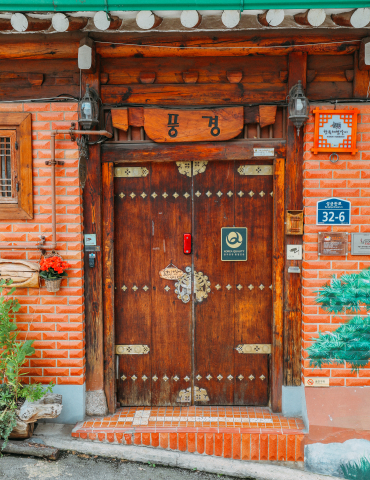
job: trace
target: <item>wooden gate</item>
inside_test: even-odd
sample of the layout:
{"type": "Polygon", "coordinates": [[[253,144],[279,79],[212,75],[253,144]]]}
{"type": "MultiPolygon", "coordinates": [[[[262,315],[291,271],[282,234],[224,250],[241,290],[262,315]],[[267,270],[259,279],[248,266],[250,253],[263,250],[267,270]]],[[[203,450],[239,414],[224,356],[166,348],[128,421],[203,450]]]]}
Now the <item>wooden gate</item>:
{"type": "Polygon", "coordinates": [[[115,352],[117,356],[117,398],[121,405],[184,405],[195,404],[220,405],[267,405],[269,401],[272,331],[273,295],[273,166],[256,161],[204,161],[198,162],[142,163],[115,167],[114,191],[115,325],[115,352]],[[221,261],[221,231],[222,227],[247,227],[247,261],[221,261]],[[183,271],[182,277],[178,281],[161,278],[159,272],[171,264],[183,271]],[[184,253],[183,234],[192,234],[192,254],[184,253]]]}

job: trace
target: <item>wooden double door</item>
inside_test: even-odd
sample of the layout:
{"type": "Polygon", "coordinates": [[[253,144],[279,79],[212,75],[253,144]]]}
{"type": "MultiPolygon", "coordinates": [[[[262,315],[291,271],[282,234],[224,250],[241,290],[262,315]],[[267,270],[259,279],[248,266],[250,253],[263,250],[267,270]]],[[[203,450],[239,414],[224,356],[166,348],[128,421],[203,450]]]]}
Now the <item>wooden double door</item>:
{"type": "Polygon", "coordinates": [[[143,163],[115,168],[115,308],[117,371],[117,398],[121,405],[146,405],[159,406],[200,404],[207,405],[267,405],[269,401],[270,366],[272,335],[272,262],[273,186],[272,165],[259,165],[254,161],[225,161],[197,162],[143,163]],[[221,261],[221,227],[247,227],[247,261],[221,261]],[[185,273],[178,281],[161,278],[159,272],[172,264],[185,273]],[[192,234],[192,249],[190,254],[184,253],[183,234],[192,234]]]}

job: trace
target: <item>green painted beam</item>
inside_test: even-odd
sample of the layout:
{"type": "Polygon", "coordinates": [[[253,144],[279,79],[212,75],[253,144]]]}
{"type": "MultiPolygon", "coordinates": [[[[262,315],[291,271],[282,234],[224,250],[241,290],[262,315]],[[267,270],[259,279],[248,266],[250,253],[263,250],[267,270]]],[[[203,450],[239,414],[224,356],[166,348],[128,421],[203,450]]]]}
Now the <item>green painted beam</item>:
{"type": "Polygon", "coordinates": [[[126,1],[114,0],[12,0],[0,0],[0,11],[13,12],[55,12],[90,11],[98,11],[102,10],[109,11],[130,10],[128,11],[151,10],[240,10],[263,9],[297,9],[322,8],[326,9],[357,8],[369,7],[369,1],[359,0],[354,4],[349,0],[307,0],[302,4],[296,0],[266,0],[262,3],[257,0],[184,0],[177,2],[166,0],[130,0],[126,1]]]}

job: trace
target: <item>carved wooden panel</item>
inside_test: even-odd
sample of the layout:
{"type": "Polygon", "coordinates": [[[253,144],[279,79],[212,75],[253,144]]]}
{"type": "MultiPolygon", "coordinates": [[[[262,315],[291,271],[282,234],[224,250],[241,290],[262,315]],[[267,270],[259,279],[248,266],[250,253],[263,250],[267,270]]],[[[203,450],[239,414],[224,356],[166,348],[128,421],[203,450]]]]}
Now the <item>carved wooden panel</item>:
{"type": "Polygon", "coordinates": [[[147,136],[152,140],[156,142],[184,142],[207,141],[224,141],[234,138],[240,134],[243,128],[243,107],[232,107],[227,108],[196,110],[164,109],[151,108],[149,109],[144,109],[144,126],[147,136]]]}

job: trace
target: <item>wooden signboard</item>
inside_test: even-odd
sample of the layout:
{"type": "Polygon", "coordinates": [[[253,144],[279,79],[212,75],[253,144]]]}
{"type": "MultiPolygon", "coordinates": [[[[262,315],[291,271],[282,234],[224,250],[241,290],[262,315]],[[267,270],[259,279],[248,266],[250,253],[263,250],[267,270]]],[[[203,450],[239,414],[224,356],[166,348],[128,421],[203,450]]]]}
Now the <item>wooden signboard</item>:
{"type": "Polygon", "coordinates": [[[317,108],[313,112],[315,116],[314,145],[311,151],[315,154],[322,152],[327,152],[350,153],[353,155],[358,151],[356,147],[357,121],[357,115],[359,110],[355,108],[350,110],[321,110],[317,108]]]}
{"type": "Polygon", "coordinates": [[[348,251],[348,233],[340,232],[327,232],[323,233],[318,233],[318,251],[319,255],[332,256],[343,256],[347,255],[348,251]]]}
{"type": "Polygon", "coordinates": [[[243,107],[224,108],[195,110],[148,108],[144,109],[144,126],[147,136],[152,140],[156,142],[186,142],[209,141],[224,141],[234,138],[240,134],[243,128],[244,122],[244,118],[243,107]]]}

